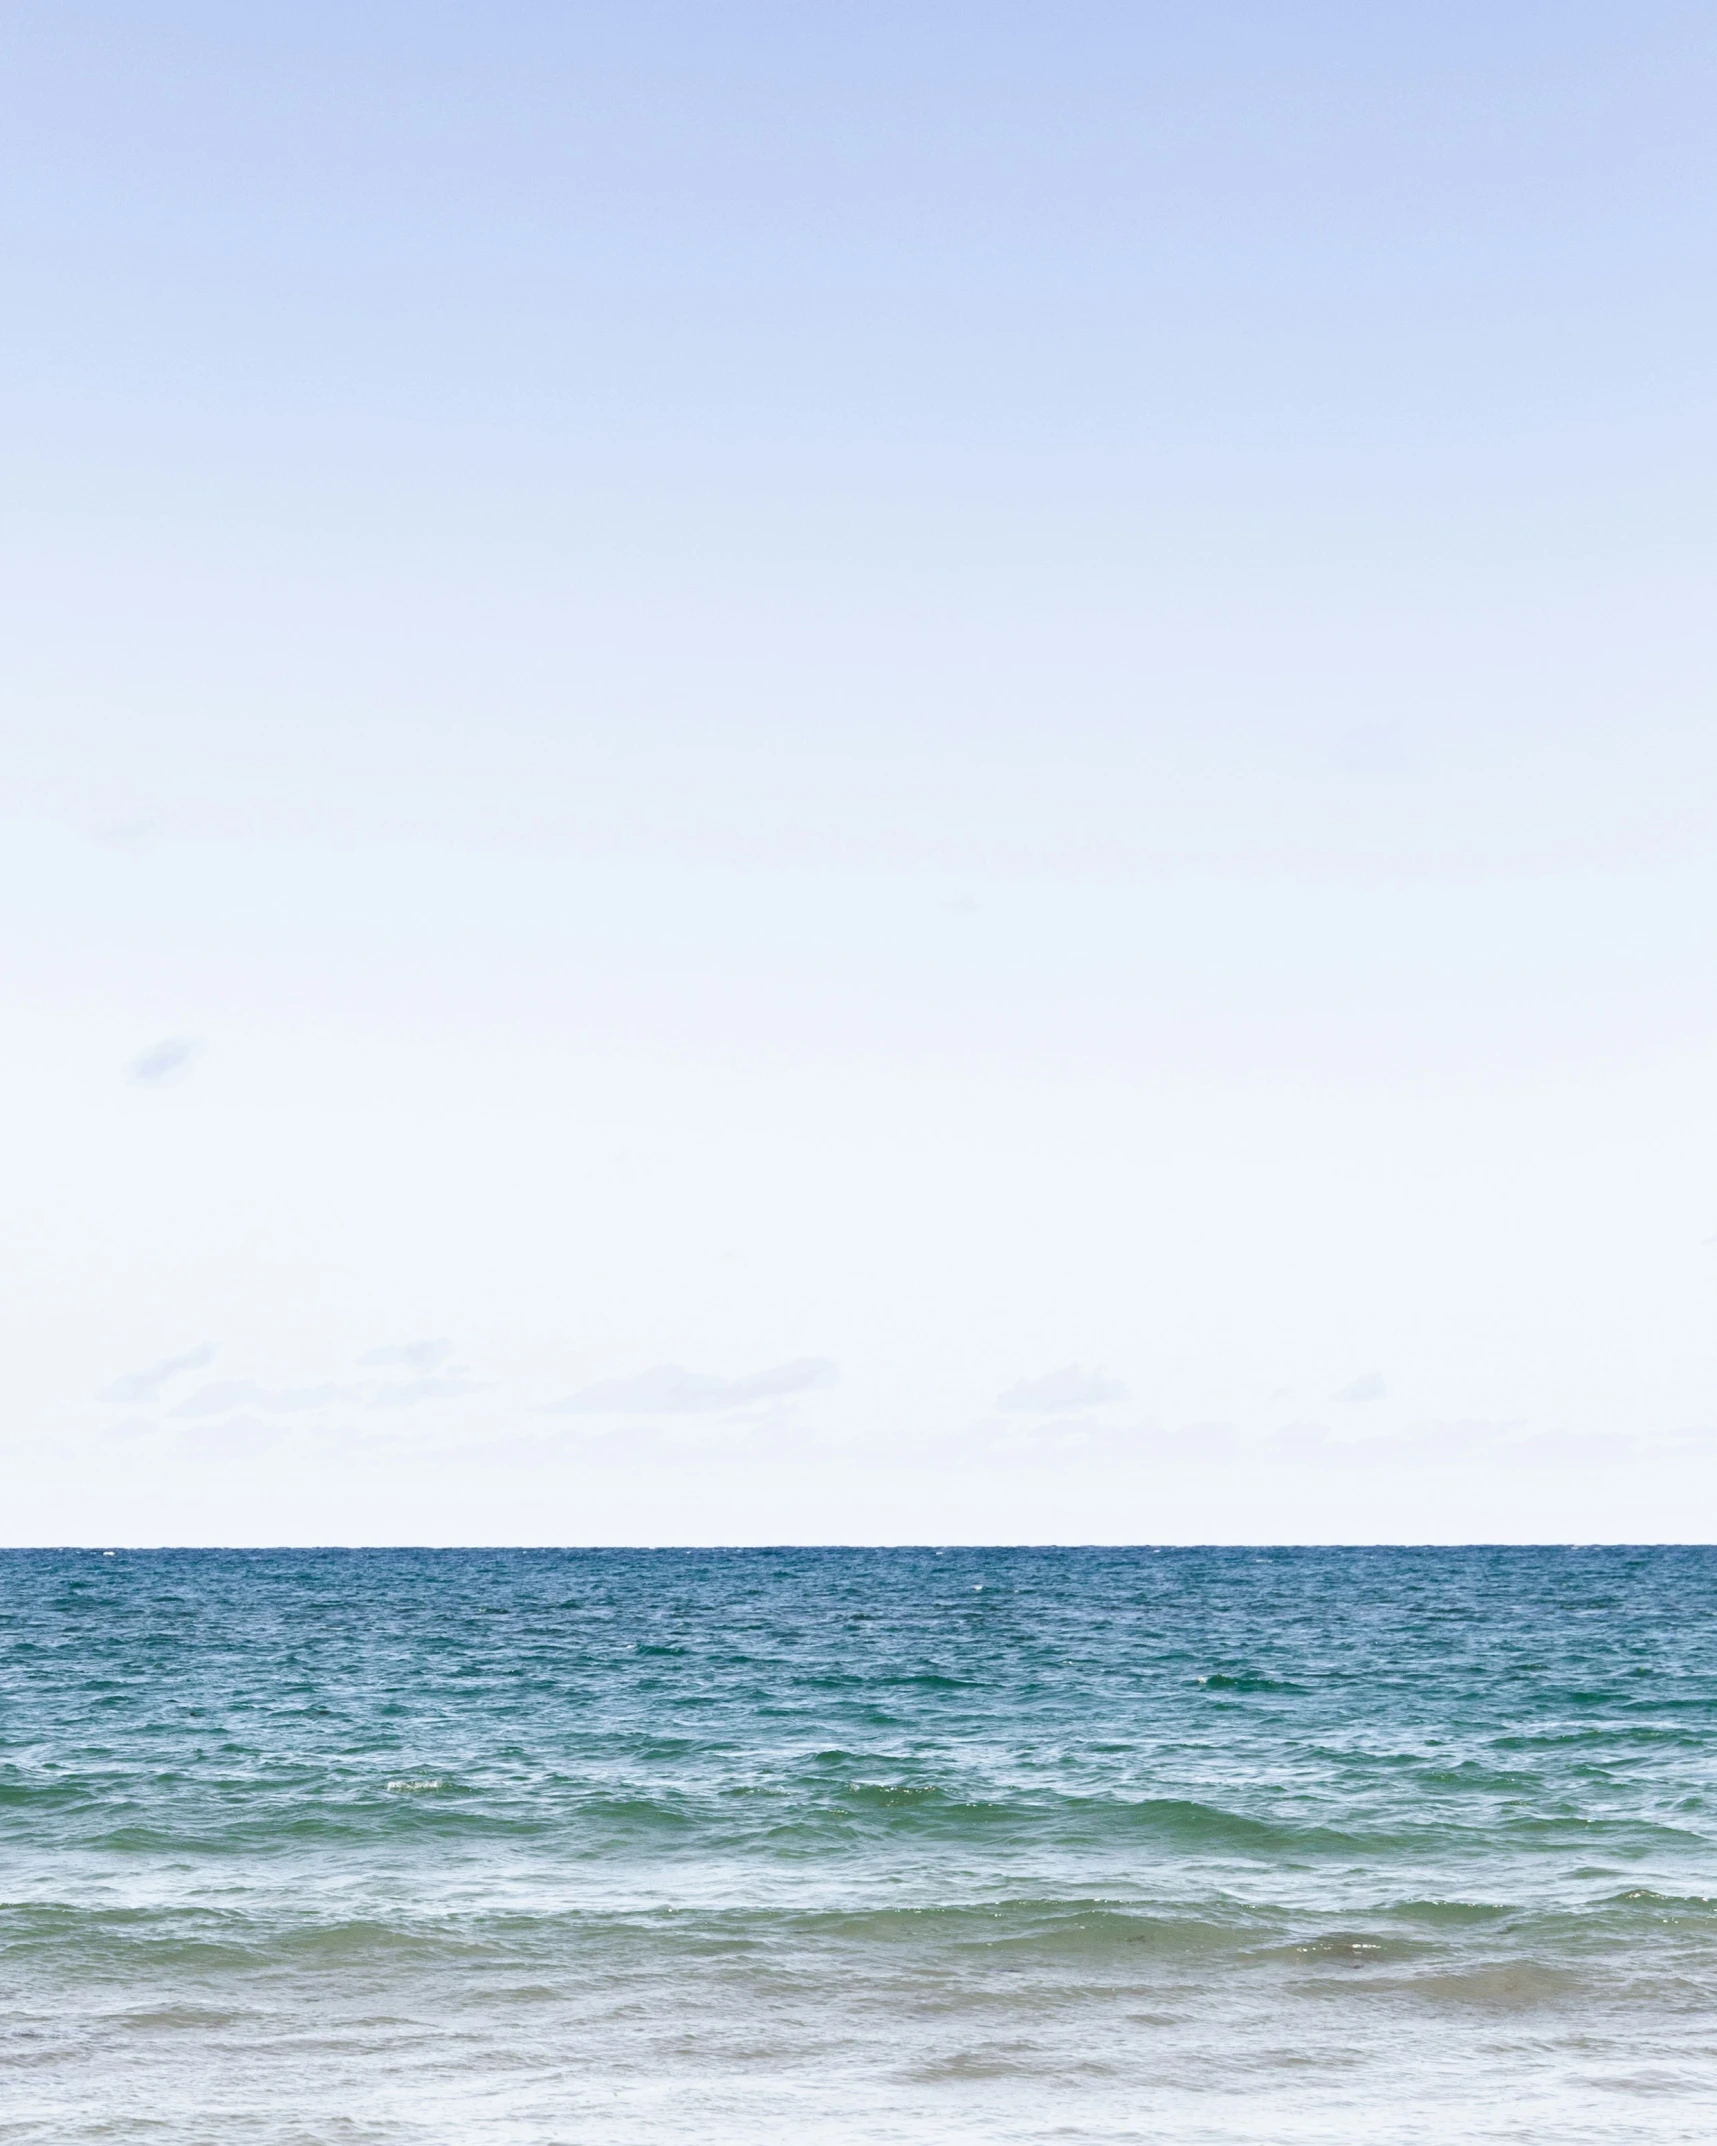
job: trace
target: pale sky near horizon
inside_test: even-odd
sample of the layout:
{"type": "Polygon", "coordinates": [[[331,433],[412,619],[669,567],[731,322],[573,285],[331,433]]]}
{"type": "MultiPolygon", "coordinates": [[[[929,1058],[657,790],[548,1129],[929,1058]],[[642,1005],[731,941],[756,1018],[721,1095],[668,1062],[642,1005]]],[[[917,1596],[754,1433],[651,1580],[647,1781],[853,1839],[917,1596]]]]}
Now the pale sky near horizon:
{"type": "Polygon", "coordinates": [[[1717,14],[1696,5],[577,6],[20,4],[0,27],[3,509],[7,1441],[0,1542],[1697,1539],[1717,1537],[1717,129],[1717,14]]]}

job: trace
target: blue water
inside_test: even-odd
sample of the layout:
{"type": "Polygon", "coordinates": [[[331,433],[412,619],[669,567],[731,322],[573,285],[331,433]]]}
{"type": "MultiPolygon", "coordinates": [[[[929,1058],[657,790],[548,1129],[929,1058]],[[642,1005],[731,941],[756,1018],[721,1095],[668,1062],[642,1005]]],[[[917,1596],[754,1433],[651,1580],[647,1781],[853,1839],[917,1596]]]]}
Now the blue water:
{"type": "Polygon", "coordinates": [[[1516,1550],[75,1553],[0,1555],[0,2140],[216,2142],[1050,2141],[1655,2141],[1707,2139],[1717,2127],[1717,1551],[1516,1550]]]}

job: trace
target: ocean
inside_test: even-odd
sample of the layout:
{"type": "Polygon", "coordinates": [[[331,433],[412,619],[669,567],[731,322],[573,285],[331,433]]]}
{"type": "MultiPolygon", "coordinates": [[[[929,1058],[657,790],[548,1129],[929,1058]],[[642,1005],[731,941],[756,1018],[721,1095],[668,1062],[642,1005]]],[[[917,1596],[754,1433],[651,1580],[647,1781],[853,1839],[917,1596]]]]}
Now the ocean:
{"type": "Polygon", "coordinates": [[[1704,1549],[954,1550],[22,1552],[0,1554],[0,2140],[239,2146],[643,2146],[643,2142],[1412,2142],[1707,2141],[1717,2129],[1717,1552],[1704,1549]]]}

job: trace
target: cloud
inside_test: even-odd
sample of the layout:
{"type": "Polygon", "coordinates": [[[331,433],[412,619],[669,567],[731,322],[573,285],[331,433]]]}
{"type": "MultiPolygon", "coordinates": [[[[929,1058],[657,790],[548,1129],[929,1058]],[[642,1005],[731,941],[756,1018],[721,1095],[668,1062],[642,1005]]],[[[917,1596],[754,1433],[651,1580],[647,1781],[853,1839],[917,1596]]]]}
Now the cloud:
{"type": "Polygon", "coordinates": [[[1333,1402],[1355,1404],[1367,1402],[1384,1397],[1387,1389],[1380,1373],[1373,1371],[1362,1375],[1330,1396],[1333,1402]]]}
{"type": "Polygon", "coordinates": [[[272,1415],[297,1414],[322,1410],[336,1405],[373,1409],[409,1407],[428,1402],[458,1398],[479,1388],[466,1371],[456,1368],[448,1372],[392,1384],[357,1385],[327,1382],[314,1386],[268,1390],[251,1381],[228,1380],[209,1384],[179,1402],[172,1412],[178,1418],[198,1418],[224,1414],[240,1408],[272,1415]]]}
{"type": "Polygon", "coordinates": [[[824,1358],[801,1359],[737,1379],[721,1380],[665,1364],[629,1378],[604,1381],[586,1388],[558,1405],[561,1411],[572,1413],[686,1414],[720,1412],[832,1385],[835,1379],[835,1366],[824,1358]]]}
{"type": "Polygon", "coordinates": [[[162,1360],[147,1369],[123,1376],[96,1396],[100,1401],[128,1406],[155,1400],[169,1382],[184,1373],[202,1368],[212,1362],[216,1352],[212,1347],[205,1347],[162,1360]]]}
{"type": "Polygon", "coordinates": [[[996,1408],[1009,1413],[1053,1414],[1089,1409],[1124,1400],[1128,1396],[1125,1385],[1096,1373],[1088,1373],[1077,1366],[1068,1366],[1038,1378],[1017,1383],[999,1398],[996,1408]]]}
{"type": "Polygon", "coordinates": [[[287,1426],[251,1412],[241,1411],[196,1420],[181,1427],[176,1434],[182,1449],[206,1455],[240,1456],[262,1452],[283,1452],[296,1442],[287,1426]]]}
{"type": "Polygon", "coordinates": [[[150,817],[133,815],[108,821],[94,831],[96,839],[115,846],[130,846],[142,842],[155,832],[157,823],[150,817]]]}
{"type": "Polygon", "coordinates": [[[228,1380],[207,1385],[177,1404],[172,1413],[178,1417],[200,1417],[221,1414],[243,1407],[274,1413],[294,1413],[319,1409],[335,1401],[350,1398],[349,1390],[330,1384],[310,1388],[286,1389],[269,1394],[251,1382],[228,1380]]]}
{"type": "Polygon", "coordinates": [[[134,1084],[155,1085],[164,1083],[182,1070],[193,1056],[196,1046],[193,1040],[184,1038],[169,1038],[156,1043],[134,1060],[129,1067],[129,1078],[134,1084]]]}
{"type": "Polygon", "coordinates": [[[368,1350],[356,1360],[363,1366],[397,1366],[423,1372],[433,1372],[451,1353],[452,1343],[445,1339],[426,1339],[368,1350]]]}
{"type": "Polygon", "coordinates": [[[1642,1451],[1645,1442],[1629,1433],[1587,1433],[1543,1432],[1521,1442],[1518,1455],[1524,1464],[1561,1470],[1572,1467],[1597,1467],[1626,1465],[1634,1461],[1642,1451]]]}
{"type": "Polygon", "coordinates": [[[387,1408],[413,1406],[426,1402],[458,1398],[479,1389],[479,1383],[460,1367],[455,1367],[443,1374],[428,1375],[394,1385],[381,1385],[370,1390],[366,1397],[366,1406],[387,1408]]]}
{"type": "Polygon", "coordinates": [[[358,1358],[359,1365],[417,1374],[394,1383],[378,1383],[363,1390],[364,1405],[379,1408],[409,1407],[424,1403],[458,1398],[481,1388],[467,1366],[447,1363],[454,1346],[447,1338],[430,1338],[374,1348],[358,1358]]]}

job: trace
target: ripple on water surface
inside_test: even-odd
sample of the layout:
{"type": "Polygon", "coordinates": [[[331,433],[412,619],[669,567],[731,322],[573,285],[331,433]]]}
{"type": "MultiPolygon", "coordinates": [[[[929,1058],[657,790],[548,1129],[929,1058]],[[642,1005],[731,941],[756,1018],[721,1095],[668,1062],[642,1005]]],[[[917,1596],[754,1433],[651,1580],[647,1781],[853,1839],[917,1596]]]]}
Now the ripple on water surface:
{"type": "Polygon", "coordinates": [[[7,2139],[562,2141],[566,2139],[1669,2140],[1705,2138],[1717,2075],[1717,1557],[1697,1550],[1492,1552],[10,1553],[0,1558],[1,2126],[7,2139]]]}

